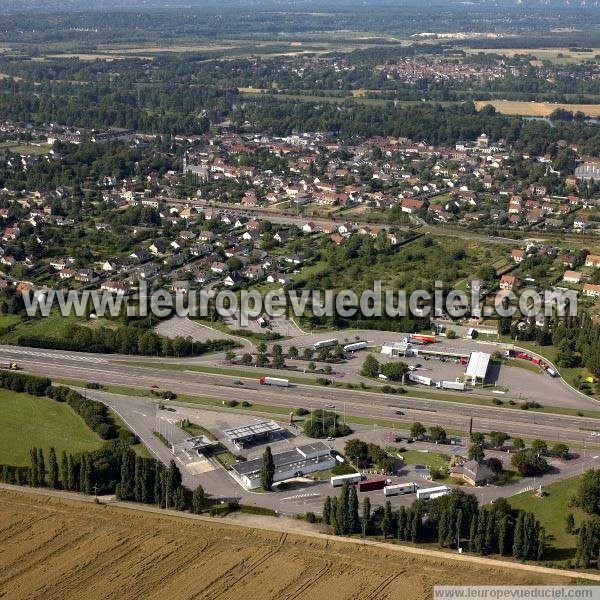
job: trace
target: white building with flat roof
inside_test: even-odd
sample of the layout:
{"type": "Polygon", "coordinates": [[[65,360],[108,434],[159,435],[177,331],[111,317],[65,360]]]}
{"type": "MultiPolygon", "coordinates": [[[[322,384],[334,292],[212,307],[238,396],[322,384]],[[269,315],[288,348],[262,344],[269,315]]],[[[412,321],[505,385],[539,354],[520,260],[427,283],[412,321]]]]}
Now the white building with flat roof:
{"type": "Polygon", "coordinates": [[[473,384],[484,382],[488,369],[491,356],[489,353],[479,352],[471,352],[465,372],[465,377],[471,379],[473,384]]]}
{"type": "MultiPolygon", "coordinates": [[[[318,441],[277,454],[273,454],[273,458],[275,469],[273,481],[275,483],[316,472],[330,469],[337,465],[329,447],[318,441]]],[[[262,456],[256,459],[237,463],[232,467],[232,473],[245,489],[251,490],[261,487],[261,480],[262,456]]]]}

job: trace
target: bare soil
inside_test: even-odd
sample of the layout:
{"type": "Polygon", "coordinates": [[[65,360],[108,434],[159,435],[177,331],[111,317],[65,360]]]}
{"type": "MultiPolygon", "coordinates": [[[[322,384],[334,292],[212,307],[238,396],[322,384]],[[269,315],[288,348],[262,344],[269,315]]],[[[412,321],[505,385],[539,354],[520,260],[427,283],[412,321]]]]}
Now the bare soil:
{"type": "Polygon", "coordinates": [[[0,598],[23,599],[175,598],[232,599],[350,599],[401,598],[405,600],[431,598],[434,584],[561,584],[570,581],[565,577],[424,555],[413,554],[390,548],[333,541],[329,539],[232,525],[210,520],[197,520],[152,512],[143,512],[120,507],[0,489],[0,598]]]}

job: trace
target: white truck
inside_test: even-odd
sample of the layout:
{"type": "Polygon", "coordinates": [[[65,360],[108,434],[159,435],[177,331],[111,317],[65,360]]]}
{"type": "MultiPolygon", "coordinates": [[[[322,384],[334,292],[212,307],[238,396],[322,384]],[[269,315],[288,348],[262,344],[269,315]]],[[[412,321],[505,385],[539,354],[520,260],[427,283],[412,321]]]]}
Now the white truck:
{"type": "Polygon", "coordinates": [[[362,479],[362,475],[359,473],[352,473],[350,474],[340,475],[331,477],[330,482],[332,487],[341,487],[346,481],[350,484],[355,484],[359,483],[362,479]]]}
{"type": "Polygon", "coordinates": [[[271,385],[281,387],[289,387],[289,381],[288,379],[269,377],[263,377],[259,378],[259,385],[271,385]]]}
{"type": "Polygon", "coordinates": [[[362,350],[367,348],[367,342],[361,341],[363,342],[358,342],[349,344],[344,346],[343,349],[344,352],[353,352],[362,350]]]}
{"type": "Polygon", "coordinates": [[[466,390],[466,386],[465,382],[449,381],[441,381],[436,384],[436,388],[444,389],[462,391],[466,390]]]}
{"type": "Polygon", "coordinates": [[[415,372],[410,372],[408,375],[408,379],[413,382],[416,383],[427,386],[431,386],[433,382],[431,378],[416,374],[415,372]]]}
{"type": "Polygon", "coordinates": [[[434,487],[419,489],[416,491],[417,499],[432,499],[443,496],[449,494],[451,490],[448,486],[437,486],[434,487]]]}
{"type": "Polygon", "coordinates": [[[420,487],[415,483],[411,482],[411,483],[398,484],[392,485],[388,485],[384,487],[384,496],[392,496],[408,494],[415,493],[420,487]]]}
{"type": "Polygon", "coordinates": [[[337,339],[327,339],[329,340],[324,340],[318,341],[313,344],[313,348],[314,350],[318,350],[322,348],[335,346],[339,343],[337,339]]]}

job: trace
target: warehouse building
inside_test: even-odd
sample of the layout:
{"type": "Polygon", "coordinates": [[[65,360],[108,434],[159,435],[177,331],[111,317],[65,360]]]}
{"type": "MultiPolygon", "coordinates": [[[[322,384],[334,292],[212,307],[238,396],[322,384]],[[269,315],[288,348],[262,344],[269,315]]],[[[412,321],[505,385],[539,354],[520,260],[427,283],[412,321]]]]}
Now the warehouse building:
{"type": "Polygon", "coordinates": [[[469,357],[469,360],[465,372],[465,378],[470,379],[473,384],[480,383],[484,383],[487,373],[491,356],[490,354],[482,352],[472,352],[469,357]]]}
{"type": "MultiPolygon", "coordinates": [[[[275,483],[302,476],[319,471],[331,469],[336,465],[336,461],[329,448],[321,442],[317,442],[310,444],[304,445],[285,452],[273,455],[275,468],[274,479],[275,483]]],[[[262,457],[248,461],[235,464],[232,469],[233,474],[243,487],[249,490],[261,487],[261,477],[262,457]]]]}

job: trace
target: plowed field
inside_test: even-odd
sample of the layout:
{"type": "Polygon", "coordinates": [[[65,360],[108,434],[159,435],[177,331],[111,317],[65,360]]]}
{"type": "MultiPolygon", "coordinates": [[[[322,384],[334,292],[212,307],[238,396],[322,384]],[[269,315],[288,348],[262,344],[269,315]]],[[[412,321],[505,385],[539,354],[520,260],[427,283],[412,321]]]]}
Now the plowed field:
{"type": "Polygon", "coordinates": [[[352,544],[294,534],[266,531],[209,521],[201,521],[4,490],[0,490],[0,598],[20,599],[178,598],[235,599],[304,599],[319,600],[392,598],[405,600],[431,598],[432,586],[437,583],[477,584],[566,583],[561,577],[410,554],[397,550],[352,544]]]}

